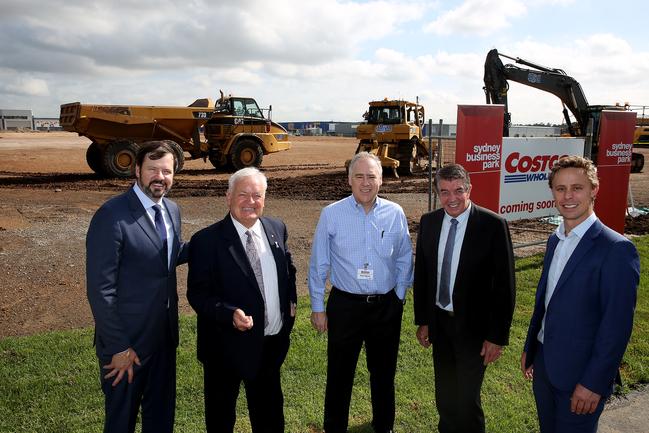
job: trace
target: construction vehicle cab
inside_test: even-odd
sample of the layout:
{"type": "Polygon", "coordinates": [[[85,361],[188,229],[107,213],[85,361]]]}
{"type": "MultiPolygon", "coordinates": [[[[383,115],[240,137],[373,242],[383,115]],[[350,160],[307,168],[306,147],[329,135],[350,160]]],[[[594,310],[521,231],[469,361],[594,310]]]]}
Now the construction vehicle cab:
{"type": "Polygon", "coordinates": [[[216,102],[214,112],[212,116],[205,125],[205,136],[209,145],[205,150],[211,163],[215,168],[236,169],[252,166],[260,167],[264,155],[290,148],[287,131],[280,125],[271,120],[272,106],[266,109],[268,117],[264,117],[264,110],[260,108],[254,98],[226,96],[221,91],[221,96],[216,102]]]}
{"type": "MultiPolygon", "coordinates": [[[[356,133],[359,144],[355,153],[366,151],[378,156],[384,171],[396,176],[412,174],[414,170],[426,168],[428,160],[428,151],[422,139],[422,133],[425,115],[423,106],[415,103],[399,100],[385,100],[370,102],[368,111],[362,116],[366,121],[358,125],[356,133]]],[[[350,163],[348,159],[346,166],[350,163]]]]}
{"type": "MultiPolygon", "coordinates": [[[[513,81],[551,93],[558,97],[563,105],[563,113],[569,136],[590,138],[591,157],[595,163],[599,141],[599,123],[601,110],[625,110],[626,106],[589,105],[581,86],[575,79],[569,76],[561,69],[545,67],[517,57],[511,57],[500,53],[494,48],[487,55],[484,67],[484,89],[487,103],[501,104],[505,106],[503,137],[509,136],[509,128],[511,124],[511,115],[508,111],[507,95],[509,88],[508,80],[513,81]],[[524,68],[511,64],[503,64],[499,57],[504,57],[512,60],[516,63],[530,67],[531,69],[524,68]],[[575,117],[575,123],[570,119],[569,111],[575,117]],[[592,130],[592,135],[587,134],[588,130],[592,130]]],[[[631,172],[640,172],[645,164],[643,154],[632,153],[631,172]]]]}

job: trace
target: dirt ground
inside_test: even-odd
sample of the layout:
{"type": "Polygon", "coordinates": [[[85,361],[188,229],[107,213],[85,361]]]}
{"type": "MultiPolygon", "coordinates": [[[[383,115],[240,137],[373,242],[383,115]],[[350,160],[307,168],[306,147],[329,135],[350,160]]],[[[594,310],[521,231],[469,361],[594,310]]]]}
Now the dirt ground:
{"type": "MultiPolygon", "coordinates": [[[[18,133],[2,132],[0,136],[0,338],[30,334],[46,330],[84,327],[93,324],[85,293],[85,236],[90,219],[98,207],[108,198],[127,189],[131,181],[99,178],[86,166],[85,153],[89,141],[74,134],[62,132],[38,133],[18,133]]],[[[355,151],[356,139],[333,137],[293,137],[293,149],[265,157],[262,167],[269,178],[266,214],[283,218],[289,229],[289,241],[298,269],[298,290],[306,294],[306,280],[312,235],[322,206],[349,195],[343,164],[355,151]]],[[[186,240],[198,230],[223,217],[227,211],[224,198],[228,173],[218,173],[201,160],[186,161],[184,170],[176,176],[176,183],[169,197],[179,202],[183,215],[183,235],[186,240]]],[[[381,195],[402,205],[409,219],[414,241],[419,217],[428,210],[427,181],[425,175],[411,178],[384,179],[381,195]]],[[[522,243],[545,239],[554,226],[536,221],[522,221],[511,225],[514,243],[522,243]]],[[[636,206],[649,206],[649,170],[631,176],[632,191],[636,206]]],[[[178,283],[182,312],[192,312],[184,296],[186,289],[186,266],[181,266],[178,283]]],[[[627,223],[627,233],[647,233],[649,217],[627,223]]],[[[543,247],[516,249],[519,256],[543,247]]]]}

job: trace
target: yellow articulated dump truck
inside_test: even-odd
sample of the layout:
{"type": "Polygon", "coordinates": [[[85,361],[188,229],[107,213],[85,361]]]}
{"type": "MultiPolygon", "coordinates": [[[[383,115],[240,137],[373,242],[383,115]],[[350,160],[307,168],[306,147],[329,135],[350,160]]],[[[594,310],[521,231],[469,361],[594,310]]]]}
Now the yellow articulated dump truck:
{"type": "Polygon", "coordinates": [[[272,108],[261,110],[253,98],[226,96],[222,93],[216,104],[210,99],[198,99],[188,107],[109,105],[83,104],[76,102],[61,105],[60,124],[64,130],[75,132],[92,140],[85,154],[89,167],[98,174],[110,177],[130,177],[134,174],[135,155],[141,143],[151,140],[169,140],[176,152],[177,171],[181,169],[185,160],[201,158],[205,161],[209,160],[215,168],[229,171],[251,166],[260,167],[264,155],[290,149],[291,145],[287,131],[280,125],[270,120],[272,108]],[[266,118],[263,111],[268,113],[266,118]]]}
{"type": "Polygon", "coordinates": [[[357,126],[356,137],[360,141],[355,153],[366,151],[377,155],[381,161],[384,173],[396,176],[411,175],[414,171],[426,169],[428,162],[428,149],[422,138],[425,114],[424,107],[416,103],[399,100],[390,100],[386,99],[379,101],[373,101],[369,103],[369,110],[363,115],[365,121],[357,126]]]}

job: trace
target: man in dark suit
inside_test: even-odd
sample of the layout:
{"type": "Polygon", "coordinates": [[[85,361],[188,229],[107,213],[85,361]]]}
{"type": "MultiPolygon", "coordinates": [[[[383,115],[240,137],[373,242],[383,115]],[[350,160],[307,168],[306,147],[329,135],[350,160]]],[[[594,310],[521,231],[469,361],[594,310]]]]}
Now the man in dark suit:
{"type": "Polygon", "coordinates": [[[512,244],[506,220],[470,201],[471,185],[469,175],[462,166],[454,164],[443,167],[435,175],[435,186],[442,208],[422,216],[417,237],[414,283],[414,308],[418,342],[427,349],[432,343],[435,380],[435,399],[440,418],[438,430],[442,433],[477,433],[485,431],[484,416],[481,405],[480,392],[486,366],[500,357],[503,348],[508,342],[515,301],[515,279],[512,244]]]}
{"type": "Polygon", "coordinates": [[[187,253],[181,240],[181,219],[177,204],[163,197],[171,189],[176,164],[173,149],[165,142],[155,141],[143,144],[136,155],[136,183],[126,192],[109,200],[99,208],[92,219],[87,233],[86,246],[87,295],[95,321],[95,345],[101,368],[101,383],[105,398],[105,421],[104,432],[134,432],[139,405],[142,404],[142,432],[173,432],[176,388],[176,348],[178,344],[178,299],[176,289],[176,266],[187,261],[187,253]]]}
{"type": "Polygon", "coordinates": [[[280,369],[289,348],[289,336],[294,323],[297,298],[295,280],[296,273],[287,244],[287,231],[284,223],[277,219],[262,217],[267,186],[266,177],[256,168],[243,168],[231,176],[226,196],[229,212],[224,219],[198,232],[192,237],[189,255],[188,300],[197,314],[198,359],[202,362],[204,371],[205,413],[207,432],[233,432],[236,419],[236,403],[241,381],[245,387],[252,432],[284,432],[283,398],[280,376],[280,369]]]}
{"type": "Polygon", "coordinates": [[[601,223],[594,214],[594,203],[599,187],[596,168],[590,160],[578,156],[562,157],[552,169],[549,181],[556,207],[563,218],[563,222],[548,240],[542,274],[537,288],[535,305],[521,359],[521,367],[525,378],[533,378],[533,388],[539,418],[541,433],[588,433],[596,431],[598,420],[607,398],[611,393],[616,375],[631,334],[640,272],[639,256],[632,242],[601,223]]]}

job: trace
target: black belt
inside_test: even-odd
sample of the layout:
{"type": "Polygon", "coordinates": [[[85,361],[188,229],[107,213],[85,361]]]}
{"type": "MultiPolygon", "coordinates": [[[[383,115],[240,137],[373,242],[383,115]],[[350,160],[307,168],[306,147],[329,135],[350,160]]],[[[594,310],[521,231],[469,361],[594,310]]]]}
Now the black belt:
{"type": "Polygon", "coordinates": [[[339,289],[334,286],[332,289],[332,293],[334,292],[338,295],[342,296],[348,299],[369,304],[374,303],[379,303],[388,300],[390,296],[393,296],[393,289],[387,293],[383,294],[356,294],[352,293],[339,289]]]}
{"type": "Polygon", "coordinates": [[[441,308],[438,306],[436,306],[438,313],[440,313],[442,315],[453,318],[454,316],[455,318],[455,314],[453,311],[449,311],[441,308]]]}

